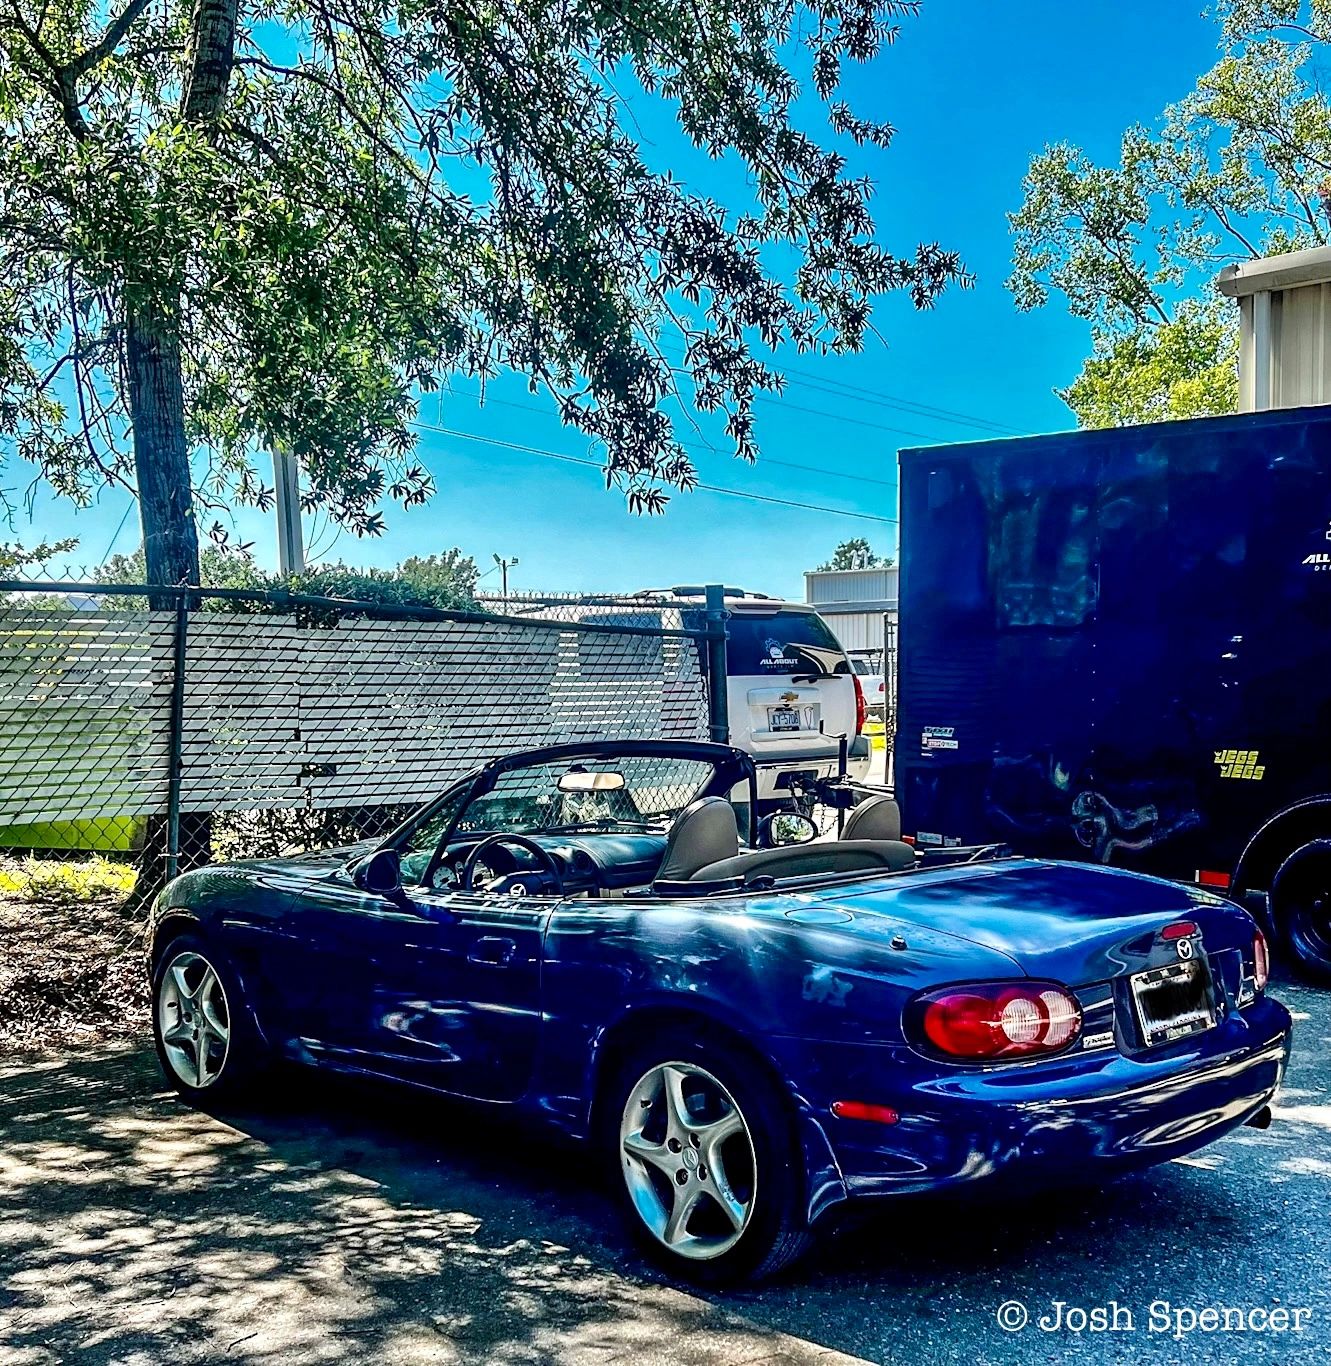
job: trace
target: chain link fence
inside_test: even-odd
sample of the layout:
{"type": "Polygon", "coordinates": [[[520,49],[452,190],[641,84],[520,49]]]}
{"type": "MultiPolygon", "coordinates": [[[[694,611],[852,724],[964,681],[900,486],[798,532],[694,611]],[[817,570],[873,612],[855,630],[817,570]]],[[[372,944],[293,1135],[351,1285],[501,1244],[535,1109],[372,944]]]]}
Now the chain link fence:
{"type": "Polygon", "coordinates": [[[510,596],[482,600],[479,611],[441,611],[259,591],[9,581],[0,587],[0,852],[99,852],[139,864],[141,885],[156,885],[179,869],[220,857],[272,855],[345,844],[384,833],[417,806],[478,765],[513,749],[605,738],[715,739],[725,714],[724,667],[707,669],[708,651],[724,650],[724,620],[667,600],[510,596]]]}

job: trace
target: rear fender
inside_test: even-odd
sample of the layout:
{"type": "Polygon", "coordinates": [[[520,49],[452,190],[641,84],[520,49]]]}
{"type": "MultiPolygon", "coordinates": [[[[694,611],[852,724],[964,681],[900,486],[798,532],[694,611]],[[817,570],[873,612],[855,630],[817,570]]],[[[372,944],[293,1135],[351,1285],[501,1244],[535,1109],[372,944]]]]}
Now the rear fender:
{"type": "Polygon", "coordinates": [[[616,1059],[640,1040],[666,1036],[675,1031],[688,1031],[705,1037],[725,1036],[731,1044],[754,1056],[755,1065],[763,1068],[789,1099],[796,1140],[803,1155],[804,1204],[810,1225],[847,1197],[845,1182],[823,1125],[799,1081],[798,1043],[781,1037],[764,1041],[773,1047],[761,1047],[744,1028],[738,1014],[720,1003],[683,1000],[663,994],[650,1001],[634,1004],[596,1034],[589,1059],[584,1093],[589,1099],[580,1126],[582,1135],[595,1141],[602,1122],[606,1085],[615,1072],[616,1059]]]}

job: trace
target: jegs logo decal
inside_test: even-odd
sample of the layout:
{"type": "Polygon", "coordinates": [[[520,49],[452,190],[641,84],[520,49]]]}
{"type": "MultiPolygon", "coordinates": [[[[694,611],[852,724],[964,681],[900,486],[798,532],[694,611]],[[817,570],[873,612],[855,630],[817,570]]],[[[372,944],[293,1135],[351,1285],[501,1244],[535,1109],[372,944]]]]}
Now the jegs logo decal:
{"type": "Polygon", "coordinates": [[[1213,763],[1220,767],[1219,777],[1223,779],[1248,780],[1260,781],[1264,776],[1266,766],[1259,763],[1259,751],[1229,749],[1213,752],[1213,763]]]}

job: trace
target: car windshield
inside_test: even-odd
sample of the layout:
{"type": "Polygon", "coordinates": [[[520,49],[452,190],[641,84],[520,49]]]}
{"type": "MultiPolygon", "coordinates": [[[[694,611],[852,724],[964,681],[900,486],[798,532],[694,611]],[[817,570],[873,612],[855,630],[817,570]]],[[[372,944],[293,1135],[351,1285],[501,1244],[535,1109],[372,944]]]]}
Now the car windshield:
{"type": "Polygon", "coordinates": [[[629,829],[664,828],[699,794],[714,776],[714,765],[704,760],[655,755],[651,756],[617,756],[584,761],[544,763],[500,773],[492,790],[475,798],[467,806],[456,829],[457,834],[481,832],[536,833],[564,829],[629,829]],[[559,781],[573,767],[585,773],[612,773],[622,776],[622,786],[609,786],[600,790],[560,791],[559,781]]]}

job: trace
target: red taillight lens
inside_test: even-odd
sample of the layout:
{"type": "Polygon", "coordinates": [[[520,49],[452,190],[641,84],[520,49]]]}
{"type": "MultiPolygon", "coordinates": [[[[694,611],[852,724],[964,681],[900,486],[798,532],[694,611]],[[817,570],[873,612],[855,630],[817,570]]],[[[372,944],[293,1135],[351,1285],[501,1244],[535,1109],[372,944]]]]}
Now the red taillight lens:
{"type": "Polygon", "coordinates": [[[852,678],[854,685],[856,709],[856,721],[855,728],[857,737],[862,732],[866,721],[867,709],[862,686],[858,675],[852,673],[852,678]]]}
{"type": "Polygon", "coordinates": [[[1186,921],[1178,921],[1165,926],[1161,932],[1161,938],[1167,942],[1196,935],[1198,927],[1194,922],[1186,921]]]}
{"type": "Polygon", "coordinates": [[[1254,984],[1257,991],[1262,991],[1265,987],[1269,978],[1269,956],[1267,942],[1262,932],[1258,929],[1255,933],[1253,949],[1254,953],[1254,984]]]}
{"type": "Polygon", "coordinates": [[[1081,1010],[1075,999],[1059,986],[1043,983],[994,983],[947,989],[922,996],[913,1004],[913,1013],[917,1031],[928,1048],[954,1059],[978,1061],[1050,1053],[1063,1049],[1077,1037],[1081,1028],[1081,1010]]]}

